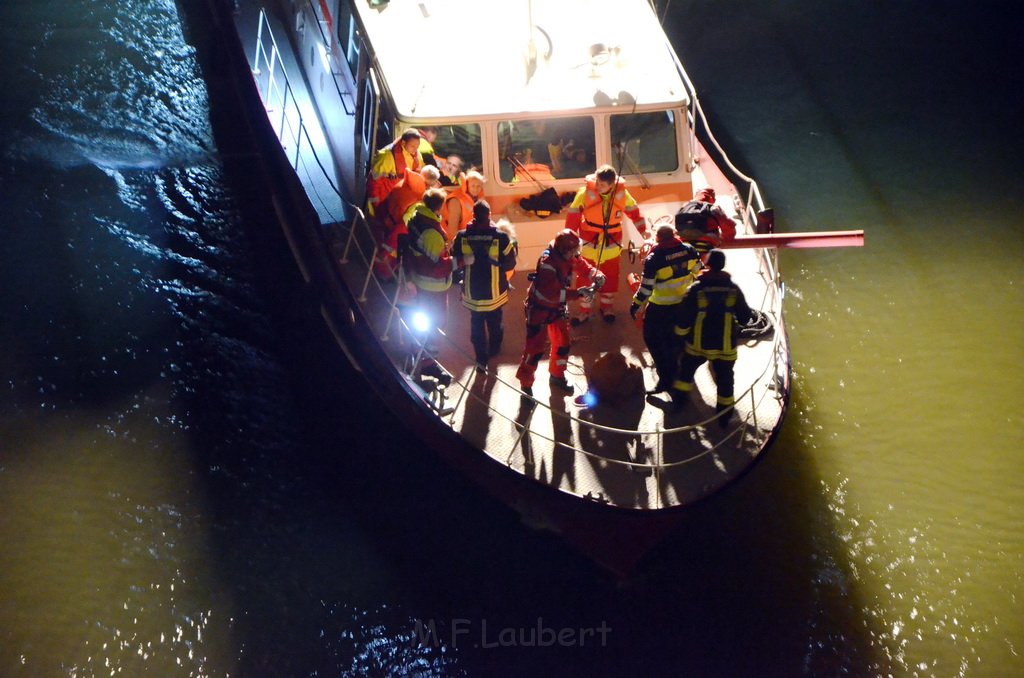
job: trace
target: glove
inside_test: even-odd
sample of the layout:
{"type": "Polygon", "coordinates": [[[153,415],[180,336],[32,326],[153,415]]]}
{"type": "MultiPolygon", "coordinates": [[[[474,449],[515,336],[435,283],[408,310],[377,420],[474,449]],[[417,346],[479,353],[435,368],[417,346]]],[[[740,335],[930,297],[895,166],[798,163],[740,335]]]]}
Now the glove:
{"type": "Polygon", "coordinates": [[[576,290],[578,296],[585,300],[589,303],[593,301],[596,291],[594,285],[583,287],[576,290]]]}
{"type": "Polygon", "coordinates": [[[465,266],[469,266],[475,263],[475,255],[471,252],[463,255],[463,263],[465,266]]]}
{"type": "Polygon", "coordinates": [[[598,270],[593,276],[593,286],[594,291],[603,287],[606,281],[606,275],[598,270]]]}
{"type": "Polygon", "coordinates": [[[640,309],[640,304],[635,302],[631,304],[629,311],[630,316],[633,320],[637,320],[636,319],[637,314],[640,309]]]}

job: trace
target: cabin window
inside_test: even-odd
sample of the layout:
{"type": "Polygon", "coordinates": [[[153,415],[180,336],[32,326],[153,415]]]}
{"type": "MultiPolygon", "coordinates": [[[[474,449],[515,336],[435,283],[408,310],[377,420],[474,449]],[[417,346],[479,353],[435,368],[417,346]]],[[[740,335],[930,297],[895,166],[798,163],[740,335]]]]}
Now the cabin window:
{"type": "Polygon", "coordinates": [[[676,116],[671,110],[661,112],[612,115],[610,125],[612,146],[610,150],[610,156],[615,167],[624,175],[644,173],[669,172],[677,170],[679,165],[677,152],[676,133],[676,116]]]}
{"type": "Polygon", "coordinates": [[[498,129],[500,160],[500,179],[511,184],[523,181],[581,178],[595,170],[595,135],[593,118],[586,116],[580,117],[539,120],[513,120],[499,122],[498,129]]]}
{"type": "Polygon", "coordinates": [[[436,135],[432,143],[434,154],[433,164],[437,165],[442,171],[446,171],[446,165],[450,159],[452,163],[452,172],[457,175],[460,171],[464,172],[474,168],[483,173],[482,155],[481,128],[478,123],[432,126],[416,126],[426,134],[432,133],[436,135]]]}
{"type": "Polygon", "coordinates": [[[354,79],[356,76],[360,51],[360,39],[350,5],[346,2],[339,3],[337,21],[337,37],[338,43],[354,79]]]}

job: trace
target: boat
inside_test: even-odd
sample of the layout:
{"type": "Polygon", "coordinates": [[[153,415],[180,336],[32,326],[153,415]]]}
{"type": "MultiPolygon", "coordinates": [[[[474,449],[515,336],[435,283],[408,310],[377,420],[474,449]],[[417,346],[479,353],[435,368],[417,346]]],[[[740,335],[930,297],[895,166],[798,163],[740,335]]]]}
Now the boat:
{"type": "MultiPolygon", "coordinates": [[[[779,247],[860,246],[863,232],[774,233],[774,217],[757,183],[734,167],[712,133],[694,87],[648,0],[567,0],[545,3],[469,0],[408,2],[380,0],[209,0],[218,27],[232,47],[241,100],[265,171],[272,178],[273,205],[303,277],[337,343],[400,422],[424,442],[424,454],[434,454],[519,512],[527,524],[552,530],[599,564],[626,575],[677,526],[686,510],[744,477],[767,454],[785,419],[791,388],[790,352],[783,312],[785,289],[778,266],[779,247]],[[614,165],[651,225],[674,224],[674,214],[702,187],[713,187],[720,205],[738,224],[725,266],[773,331],[740,347],[736,368],[736,402],[726,426],[719,425],[714,382],[706,364],[698,372],[696,404],[677,416],[654,395],[620,407],[581,406],[540,379],[531,397],[522,392],[515,377],[526,334],[521,310],[530,272],[552,237],[565,225],[564,205],[599,164],[614,165]],[[425,329],[414,327],[403,305],[403,279],[374,274],[379,245],[366,210],[366,174],[375,153],[409,129],[428,130],[436,157],[459,156],[486,176],[485,194],[495,217],[514,224],[520,254],[504,322],[506,333],[502,351],[478,370],[469,341],[468,314],[451,288],[447,321],[425,329]],[[437,343],[435,368],[422,370],[427,334],[437,343]]],[[[642,368],[649,388],[655,376],[638,327],[628,320],[629,288],[617,296],[619,323],[589,322],[574,328],[568,375],[580,392],[586,390],[588,370],[599,357],[615,351],[642,368]]],[[[640,270],[643,239],[626,218],[623,275],[640,270]]]]}

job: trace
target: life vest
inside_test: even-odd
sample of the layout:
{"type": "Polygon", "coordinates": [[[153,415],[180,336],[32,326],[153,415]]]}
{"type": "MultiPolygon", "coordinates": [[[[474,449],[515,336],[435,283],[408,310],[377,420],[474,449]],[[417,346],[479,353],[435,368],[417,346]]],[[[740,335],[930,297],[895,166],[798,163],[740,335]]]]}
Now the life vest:
{"type": "Polygon", "coordinates": [[[473,208],[475,201],[466,191],[465,185],[460,185],[449,193],[442,208],[442,221],[445,225],[445,230],[449,239],[454,238],[457,233],[465,229],[473,217],[473,208]],[[448,210],[449,201],[453,199],[457,199],[461,207],[460,221],[457,225],[449,223],[448,210]]]}
{"type": "Polygon", "coordinates": [[[419,172],[406,168],[403,176],[378,207],[378,216],[384,224],[385,228],[392,229],[404,226],[404,216],[410,207],[421,200],[427,188],[426,181],[419,172]]]}
{"type": "Polygon", "coordinates": [[[626,203],[626,188],[624,178],[618,177],[614,189],[606,201],[598,191],[596,185],[596,175],[588,175],[585,190],[584,201],[581,212],[580,236],[582,243],[582,252],[583,256],[599,265],[605,261],[616,258],[621,255],[622,218],[626,203]]]}
{"type": "Polygon", "coordinates": [[[422,155],[418,151],[412,158],[411,167],[406,160],[406,154],[400,141],[395,141],[378,151],[367,179],[367,203],[371,216],[376,215],[377,208],[385,199],[405,175],[406,169],[417,172],[423,167],[422,155]]]}
{"type": "Polygon", "coordinates": [[[521,163],[516,165],[512,183],[518,183],[519,181],[538,182],[543,183],[556,180],[549,165],[542,163],[521,163]]]}

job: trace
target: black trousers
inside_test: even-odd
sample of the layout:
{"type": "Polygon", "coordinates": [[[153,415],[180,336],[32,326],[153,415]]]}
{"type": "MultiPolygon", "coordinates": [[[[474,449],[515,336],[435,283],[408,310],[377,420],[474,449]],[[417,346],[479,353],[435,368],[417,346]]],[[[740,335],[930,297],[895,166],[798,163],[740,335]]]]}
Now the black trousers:
{"type": "Polygon", "coordinates": [[[658,305],[649,303],[644,314],[643,331],[643,338],[653,360],[658,379],[657,388],[669,389],[674,382],[678,367],[679,343],[674,334],[674,328],[678,315],[679,305],[658,305]]]}
{"type": "Polygon", "coordinates": [[[500,352],[503,338],[502,308],[489,311],[471,311],[470,338],[475,352],[476,362],[481,363],[486,363],[490,357],[500,352]]]}
{"type": "MultiPolygon", "coordinates": [[[[717,397],[716,401],[717,409],[723,409],[735,403],[734,392],[734,370],[735,360],[725,360],[711,359],[709,363],[717,388],[717,397]]],[[[680,367],[679,376],[675,388],[680,391],[688,392],[693,389],[694,375],[698,367],[708,359],[699,356],[695,356],[684,352],[680,359],[680,367]]]]}

